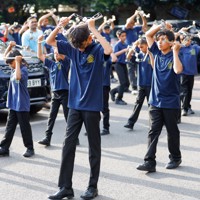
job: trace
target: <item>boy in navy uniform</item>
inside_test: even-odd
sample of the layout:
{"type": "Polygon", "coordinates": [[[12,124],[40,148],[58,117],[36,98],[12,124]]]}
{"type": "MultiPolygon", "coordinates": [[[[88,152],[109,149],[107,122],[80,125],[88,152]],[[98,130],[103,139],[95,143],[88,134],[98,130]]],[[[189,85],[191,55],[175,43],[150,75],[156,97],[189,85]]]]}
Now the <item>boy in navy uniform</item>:
{"type": "Polygon", "coordinates": [[[114,88],[110,91],[112,101],[115,101],[116,104],[121,105],[127,105],[127,103],[121,98],[123,98],[123,94],[127,85],[128,81],[128,74],[126,64],[126,59],[127,45],[125,41],[126,39],[126,32],[122,30],[118,30],[116,34],[119,40],[116,44],[114,48],[114,52],[117,57],[118,60],[117,61],[115,64],[115,70],[118,76],[119,84],[120,85],[114,88]],[[114,96],[118,93],[117,97],[114,96]]]}
{"type": "MultiPolygon", "coordinates": [[[[125,28],[126,34],[126,41],[127,45],[131,45],[138,39],[141,32],[146,32],[147,27],[147,23],[146,18],[142,15],[140,13],[137,9],[134,14],[126,20],[125,28]],[[142,25],[137,25],[136,23],[136,19],[137,17],[141,17],[142,23],[142,25]]],[[[133,95],[137,90],[137,64],[135,60],[135,55],[130,62],[127,62],[128,73],[133,95]]]]}
{"type": "Polygon", "coordinates": [[[197,62],[200,51],[200,46],[199,46],[196,44],[192,45],[190,36],[185,36],[181,35],[180,38],[183,45],[184,43],[184,45],[180,50],[180,54],[182,54],[183,60],[183,71],[181,74],[181,90],[182,110],[182,116],[186,116],[189,114],[194,114],[194,112],[191,108],[192,91],[193,89],[194,81],[194,77],[197,73],[198,75],[197,66],[197,62]]]}
{"type": "Polygon", "coordinates": [[[45,58],[45,56],[42,52],[41,40],[42,42],[44,37],[42,34],[38,39],[38,50],[37,54],[39,59],[43,62],[45,66],[49,68],[50,72],[50,76],[51,88],[53,95],[51,103],[51,108],[49,117],[47,125],[46,135],[47,136],[38,142],[38,143],[44,145],[49,146],[51,141],[51,139],[53,132],[52,132],[55,122],[59,109],[60,105],[62,104],[64,115],[66,121],[67,123],[68,111],[68,92],[69,88],[68,77],[70,65],[70,60],[64,55],[59,54],[57,48],[54,48],[54,57],[55,61],[45,58]]]}
{"type": "Polygon", "coordinates": [[[134,51],[136,47],[139,47],[140,51],[142,55],[141,60],[142,61],[138,62],[137,71],[138,76],[137,81],[138,89],[138,93],[134,107],[132,115],[130,116],[126,125],[123,126],[126,128],[133,129],[134,125],[136,122],[139,116],[140,111],[142,107],[145,97],[147,98],[147,103],[149,99],[149,96],[151,87],[152,73],[153,70],[152,69],[151,60],[152,58],[149,57],[152,56],[151,53],[148,53],[148,47],[147,42],[145,38],[141,38],[135,42],[132,49],[131,50],[127,55],[127,59],[130,59],[132,52],[134,56],[134,51]]]}
{"type": "Polygon", "coordinates": [[[49,199],[61,199],[65,197],[72,198],[74,194],[72,187],[72,180],[74,161],[75,157],[76,143],[79,134],[83,123],[84,123],[88,135],[89,147],[89,159],[91,171],[90,174],[90,178],[87,191],[80,197],[84,199],[92,199],[98,195],[97,185],[99,176],[100,168],[101,153],[100,130],[99,124],[100,122],[100,112],[103,108],[103,63],[109,56],[112,51],[112,47],[110,45],[100,34],[95,27],[95,19],[90,19],[85,23],[74,26],[69,29],[67,34],[68,42],[62,41],[56,41],[55,38],[61,27],[67,25],[71,17],[66,17],[61,19],[59,24],[49,36],[46,41],[50,45],[59,47],[58,48],[59,53],[67,55],[72,61],[69,91],[69,104],[68,102],[69,110],[66,132],[62,154],[62,158],[58,185],[60,189],[56,194],[49,196],[49,199]],[[90,30],[99,42],[99,44],[94,42],[90,34],[90,30]]]}
{"type": "Polygon", "coordinates": [[[27,149],[23,156],[26,157],[30,157],[34,155],[34,152],[32,136],[32,132],[29,120],[30,102],[30,98],[27,87],[28,76],[28,72],[27,65],[26,61],[22,59],[22,56],[19,51],[15,50],[10,51],[12,47],[16,45],[14,41],[10,43],[5,53],[6,57],[6,62],[12,69],[8,91],[7,102],[7,106],[9,110],[8,118],[4,137],[0,144],[0,156],[9,156],[9,150],[16,128],[17,124],[19,123],[22,136],[24,145],[27,149]],[[14,59],[8,57],[16,57],[14,59]]]}
{"type": "Polygon", "coordinates": [[[179,58],[180,43],[174,42],[175,38],[174,33],[168,29],[172,28],[170,23],[166,23],[165,27],[166,29],[160,30],[163,25],[155,25],[150,28],[146,33],[146,37],[148,45],[155,58],[154,63],[152,85],[149,100],[150,107],[149,111],[150,119],[150,130],[148,134],[148,149],[144,159],[145,162],[137,167],[138,171],[139,170],[151,172],[156,172],[156,150],[159,136],[162,130],[163,125],[165,125],[167,132],[169,156],[170,162],[166,166],[167,169],[172,169],[176,168],[180,165],[181,161],[180,142],[180,132],[177,125],[177,121],[180,107],[180,85],[179,74],[182,72],[183,68],[182,64],[179,58]],[[155,37],[157,42],[154,41],[154,35],[155,37]]]}

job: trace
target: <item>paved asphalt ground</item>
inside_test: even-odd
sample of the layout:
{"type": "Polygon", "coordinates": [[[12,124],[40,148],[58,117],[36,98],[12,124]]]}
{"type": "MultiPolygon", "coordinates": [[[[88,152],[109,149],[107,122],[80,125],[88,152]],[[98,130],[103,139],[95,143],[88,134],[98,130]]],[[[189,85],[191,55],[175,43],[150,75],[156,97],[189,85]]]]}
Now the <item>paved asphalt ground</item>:
{"type": "MultiPolygon", "coordinates": [[[[126,122],[131,113],[136,96],[126,93],[124,99],[128,102],[127,106],[116,105],[110,101],[111,119],[111,134],[107,136],[102,136],[102,156],[101,171],[98,188],[99,190],[99,195],[95,200],[195,200],[200,199],[200,77],[196,77],[195,82],[192,104],[195,114],[190,116],[182,117],[182,122],[179,126],[181,134],[181,144],[182,158],[183,162],[179,168],[175,170],[168,170],[164,168],[168,160],[168,154],[166,132],[165,127],[160,136],[157,151],[157,173],[147,173],[136,170],[137,165],[143,163],[143,159],[147,146],[148,120],[147,103],[145,102],[137,123],[136,123],[133,131],[126,130],[123,126],[126,122]]],[[[19,127],[17,129],[10,150],[10,157],[4,157],[0,158],[0,200],[43,200],[47,199],[48,195],[52,194],[58,190],[57,186],[63,137],[65,132],[65,123],[63,118],[62,111],[59,112],[58,119],[55,125],[52,141],[52,146],[46,148],[37,144],[37,141],[42,138],[46,127],[46,122],[49,110],[44,110],[31,118],[34,142],[36,155],[29,159],[22,156],[25,149],[23,145],[19,127]]],[[[89,175],[88,152],[88,146],[87,137],[83,135],[85,131],[83,127],[80,136],[80,141],[81,145],[77,147],[76,156],[73,179],[73,186],[75,193],[75,200],[80,199],[80,195],[84,192],[87,186],[89,175]]],[[[5,121],[0,123],[0,138],[4,137],[5,121]]]]}

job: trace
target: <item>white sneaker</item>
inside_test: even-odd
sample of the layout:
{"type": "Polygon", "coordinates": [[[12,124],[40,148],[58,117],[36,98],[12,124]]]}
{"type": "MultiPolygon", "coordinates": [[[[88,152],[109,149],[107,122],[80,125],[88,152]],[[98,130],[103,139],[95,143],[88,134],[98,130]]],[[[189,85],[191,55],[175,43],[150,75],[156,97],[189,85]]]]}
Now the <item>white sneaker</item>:
{"type": "Polygon", "coordinates": [[[137,95],[138,93],[138,91],[136,90],[134,90],[130,93],[133,95],[137,95]]]}

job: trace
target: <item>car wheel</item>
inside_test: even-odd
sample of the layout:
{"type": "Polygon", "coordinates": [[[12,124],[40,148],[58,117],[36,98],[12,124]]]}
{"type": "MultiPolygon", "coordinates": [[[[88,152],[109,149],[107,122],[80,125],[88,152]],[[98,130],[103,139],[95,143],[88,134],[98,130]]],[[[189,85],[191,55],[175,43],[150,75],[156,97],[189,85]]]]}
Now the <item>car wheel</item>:
{"type": "Polygon", "coordinates": [[[30,114],[35,114],[41,110],[42,110],[43,106],[44,105],[31,105],[30,108],[30,114]]]}

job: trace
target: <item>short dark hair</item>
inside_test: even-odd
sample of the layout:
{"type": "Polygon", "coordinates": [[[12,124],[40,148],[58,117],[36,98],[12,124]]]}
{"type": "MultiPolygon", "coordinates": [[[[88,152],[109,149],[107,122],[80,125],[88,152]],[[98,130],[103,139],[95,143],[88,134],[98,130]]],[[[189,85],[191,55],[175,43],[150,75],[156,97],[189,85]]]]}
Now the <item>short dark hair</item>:
{"type": "Polygon", "coordinates": [[[83,42],[87,40],[90,34],[90,32],[88,28],[88,25],[85,23],[81,23],[81,24],[73,26],[69,29],[68,30],[66,35],[69,42],[74,48],[80,48],[82,46],[83,42]]]}
{"type": "MultiPolygon", "coordinates": [[[[19,51],[15,49],[16,50],[11,50],[6,56],[6,61],[5,59],[6,64],[10,64],[15,60],[14,57],[18,56],[22,56],[22,55],[19,51]],[[12,57],[14,58],[9,58],[12,57]]],[[[22,60],[22,64],[26,65],[27,67],[28,65],[28,64],[23,58],[22,60]]]]}
{"type": "Polygon", "coordinates": [[[147,44],[147,41],[145,37],[142,37],[138,39],[139,44],[143,45],[141,44],[147,44]]]}
{"type": "Polygon", "coordinates": [[[109,24],[105,24],[107,25],[104,25],[103,29],[106,30],[106,29],[110,29],[110,25],[109,24]]]}
{"type": "Polygon", "coordinates": [[[120,30],[117,30],[116,35],[118,38],[121,34],[126,33],[126,31],[121,29],[119,29],[120,30]]]}
{"type": "Polygon", "coordinates": [[[170,41],[174,41],[175,40],[175,36],[173,32],[169,30],[165,29],[163,30],[161,30],[157,32],[155,36],[157,41],[159,37],[163,35],[166,36],[167,36],[168,40],[170,41]]]}
{"type": "Polygon", "coordinates": [[[28,22],[33,19],[36,19],[37,21],[37,17],[36,16],[32,16],[28,18],[27,21],[28,22]]]}

